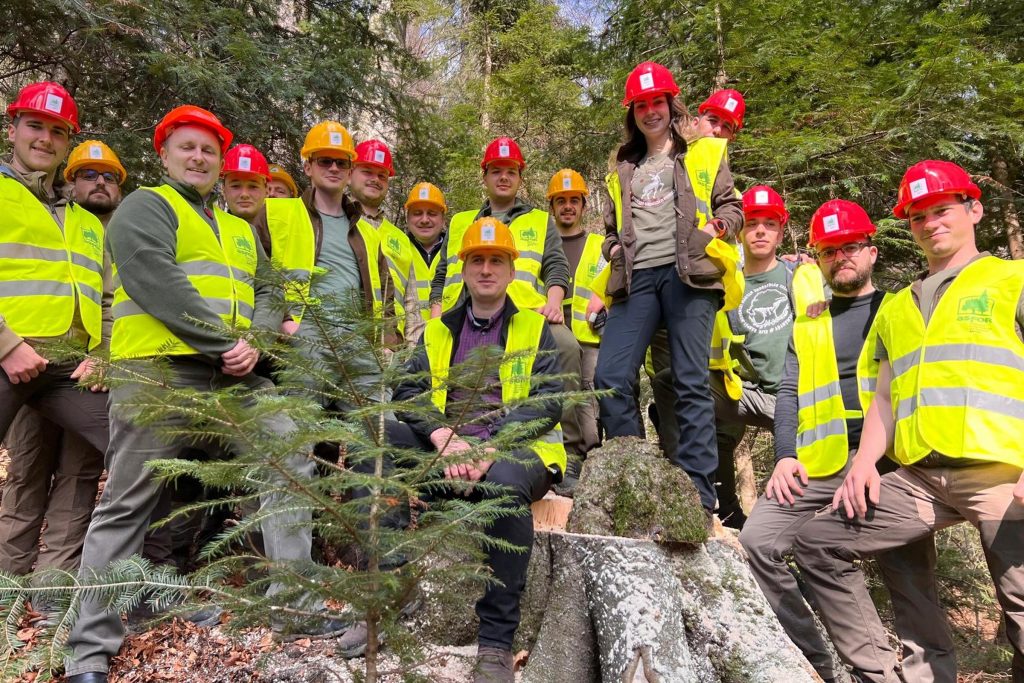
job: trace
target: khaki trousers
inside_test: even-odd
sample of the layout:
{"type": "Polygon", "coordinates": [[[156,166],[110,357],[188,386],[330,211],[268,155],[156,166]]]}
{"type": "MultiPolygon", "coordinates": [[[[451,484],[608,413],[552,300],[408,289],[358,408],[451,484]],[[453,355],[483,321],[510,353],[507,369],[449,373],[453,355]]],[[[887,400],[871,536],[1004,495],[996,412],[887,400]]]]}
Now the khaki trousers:
{"type": "MultiPolygon", "coordinates": [[[[595,425],[594,429],[589,428],[587,413],[587,404],[567,405],[563,409],[561,423],[566,451],[570,454],[583,458],[588,451],[597,445],[596,419],[590,419],[595,425]]],[[[566,376],[563,382],[565,392],[579,392],[582,388],[582,369],[583,353],[580,345],[570,329],[563,324],[549,324],[548,328],[552,333],[558,349],[559,368],[566,376]]],[[[589,408],[592,415],[594,410],[591,404],[589,408]]]]}

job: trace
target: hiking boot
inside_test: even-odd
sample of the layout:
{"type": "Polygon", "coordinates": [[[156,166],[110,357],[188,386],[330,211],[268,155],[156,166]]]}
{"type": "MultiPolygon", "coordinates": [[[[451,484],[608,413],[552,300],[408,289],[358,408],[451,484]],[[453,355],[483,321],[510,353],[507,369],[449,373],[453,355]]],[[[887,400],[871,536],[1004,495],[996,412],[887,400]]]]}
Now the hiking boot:
{"type": "Polygon", "coordinates": [[[220,624],[222,615],[224,614],[224,610],[215,605],[210,605],[199,609],[191,613],[184,616],[185,620],[203,628],[216,626],[220,624]]]}
{"type": "Polygon", "coordinates": [[[572,455],[567,464],[566,470],[561,482],[553,485],[552,489],[557,495],[572,498],[574,495],[574,491],[579,482],[579,478],[582,468],[582,462],[572,455]]]}
{"type": "Polygon", "coordinates": [[[501,648],[490,646],[479,646],[475,665],[473,670],[474,678],[474,683],[514,683],[513,658],[511,651],[501,648]]]}
{"type": "Polygon", "coordinates": [[[304,638],[315,640],[337,637],[343,634],[352,627],[352,622],[348,620],[330,618],[325,616],[321,617],[314,616],[297,623],[293,620],[285,621],[278,619],[272,621],[272,630],[274,638],[280,642],[291,642],[304,638]]]}
{"type": "MultiPolygon", "coordinates": [[[[368,629],[365,621],[359,621],[346,631],[338,640],[337,651],[344,659],[351,659],[363,656],[366,650],[368,643],[368,629]]],[[[378,646],[382,645],[384,641],[383,631],[378,631],[378,646]]]]}

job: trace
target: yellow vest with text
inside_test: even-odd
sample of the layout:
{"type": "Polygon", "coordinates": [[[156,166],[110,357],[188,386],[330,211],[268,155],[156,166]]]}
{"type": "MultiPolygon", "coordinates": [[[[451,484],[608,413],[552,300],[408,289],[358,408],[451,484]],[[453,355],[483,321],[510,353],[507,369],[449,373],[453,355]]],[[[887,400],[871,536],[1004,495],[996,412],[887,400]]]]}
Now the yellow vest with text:
{"type": "MultiPolygon", "coordinates": [[[[546,319],[540,314],[530,310],[519,310],[512,317],[509,326],[505,348],[505,357],[499,369],[503,403],[510,404],[527,398],[530,392],[532,371],[546,319]]],[[[447,401],[447,381],[453,349],[454,339],[448,327],[439,319],[432,319],[425,327],[423,339],[430,369],[432,388],[431,401],[440,412],[445,413],[447,401]]],[[[561,425],[560,423],[529,446],[547,466],[557,466],[561,472],[565,473],[567,457],[563,442],[561,425]]]]}
{"type": "Polygon", "coordinates": [[[604,239],[600,236],[595,234],[588,234],[582,254],[574,274],[571,307],[572,318],[571,323],[571,328],[575,336],[580,343],[595,345],[599,345],[600,337],[590,327],[586,318],[586,310],[594,290],[593,283],[603,269],[606,264],[601,251],[604,239]]]}
{"type": "Polygon", "coordinates": [[[419,305],[419,313],[424,321],[430,320],[429,298],[431,282],[441,255],[439,250],[430,264],[426,262],[409,235],[385,219],[378,230],[381,247],[387,261],[395,288],[395,309],[398,316],[398,327],[403,336],[405,332],[405,299],[409,286],[414,287],[419,305]],[[412,282],[408,279],[412,272],[412,282]]]}
{"type": "MultiPolygon", "coordinates": [[[[217,233],[174,188],[167,184],[156,187],[142,187],[140,191],[154,192],[167,200],[177,217],[176,261],[190,283],[226,326],[237,329],[249,329],[254,315],[254,282],[258,258],[255,234],[248,223],[217,208],[213,209],[217,233]]],[[[111,344],[112,360],[160,356],[190,355],[199,353],[177,337],[158,319],[146,313],[129,297],[119,281],[114,294],[112,311],[114,316],[111,344]]]]}
{"type": "Polygon", "coordinates": [[[891,366],[890,396],[895,423],[894,458],[903,465],[913,464],[934,451],[946,457],[1000,462],[1024,468],[1024,451],[1020,436],[1024,431],[1024,345],[1015,332],[1016,310],[1024,287],[1024,261],[1005,261],[991,256],[976,260],[964,268],[938,300],[927,326],[908,286],[878,315],[878,330],[891,366]]]}
{"type": "MultiPolygon", "coordinates": [[[[534,209],[514,219],[508,227],[512,233],[519,255],[515,262],[515,276],[508,289],[508,294],[519,310],[540,308],[548,302],[541,274],[541,269],[549,219],[547,212],[534,209]]],[[[458,255],[462,245],[464,234],[479,212],[475,211],[464,211],[453,216],[449,227],[447,247],[444,254],[447,264],[446,277],[442,298],[442,311],[446,312],[457,304],[463,288],[462,262],[458,255]]]]}
{"type": "MultiPolygon", "coordinates": [[[[877,381],[879,362],[875,360],[877,316],[867,334],[858,359],[857,374],[860,409],[846,409],[842,396],[831,316],[827,310],[814,319],[806,315],[807,306],[825,300],[823,276],[817,265],[805,264],[796,269],[792,285],[797,314],[793,329],[794,350],[799,361],[798,388],[797,458],[803,464],[811,478],[827,477],[841,470],[846,464],[850,448],[847,427],[847,419],[863,418],[872,400],[877,381]]],[[[892,295],[886,294],[878,314],[891,301],[892,295]]]]}
{"type": "Polygon", "coordinates": [[[104,230],[100,220],[77,204],[68,204],[64,208],[63,230],[48,209],[19,181],[0,174],[0,207],[3,217],[3,235],[0,239],[0,312],[10,329],[21,337],[58,337],[67,333],[74,323],[77,308],[83,326],[88,334],[88,350],[99,345],[102,335],[103,254],[104,230]]]}

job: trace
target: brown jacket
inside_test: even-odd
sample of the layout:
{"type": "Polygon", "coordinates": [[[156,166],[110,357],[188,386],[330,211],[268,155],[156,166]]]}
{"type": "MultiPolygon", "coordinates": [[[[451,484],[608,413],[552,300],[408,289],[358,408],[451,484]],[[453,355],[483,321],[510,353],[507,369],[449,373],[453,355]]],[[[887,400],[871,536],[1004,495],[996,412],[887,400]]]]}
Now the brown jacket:
{"type": "MultiPolygon", "coordinates": [[[[705,249],[712,237],[697,228],[696,199],[683,163],[684,153],[676,157],[674,177],[677,224],[676,237],[676,263],[677,273],[683,282],[695,288],[725,290],[721,279],[725,270],[705,254],[705,249]]],[[[624,286],[627,296],[631,280],[636,238],[630,209],[632,178],[637,164],[624,160],[616,165],[622,191],[621,201],[623,209],[622,226],[616,225],[615,206],[604,186],[604,222],[606,233],[603,253],[612,265],[613,270],[608,289],[609,293],[624,286]],[[616,269],[624,273],[624,283],[614,284],[616,269]],[[623,247],[613,260],[609,254],[616,243],[623,247]]],[[[743,225],[742,201],[737,195],[727,160],[723,158],[712,190],[711,207],[713,216],[723,222],[729,238],[734,237],[743,225]]]]}

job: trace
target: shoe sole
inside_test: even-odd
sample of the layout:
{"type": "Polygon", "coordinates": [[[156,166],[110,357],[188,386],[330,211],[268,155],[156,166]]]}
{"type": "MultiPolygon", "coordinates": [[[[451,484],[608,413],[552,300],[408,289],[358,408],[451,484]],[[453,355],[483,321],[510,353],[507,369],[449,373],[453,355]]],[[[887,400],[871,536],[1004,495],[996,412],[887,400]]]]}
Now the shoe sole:
{"type": "Polygon", "coordinates": [[[273,633],[273,637],[275,641],[283,643],[289,643],[304,639],[308,639],[312,641],[323,640],[339,637],[349,630],[352,626],[345,626],[344,628],[336,629],[327,633],[314,635],[298,633],[283,635],[284,634],[273,633]]]}

